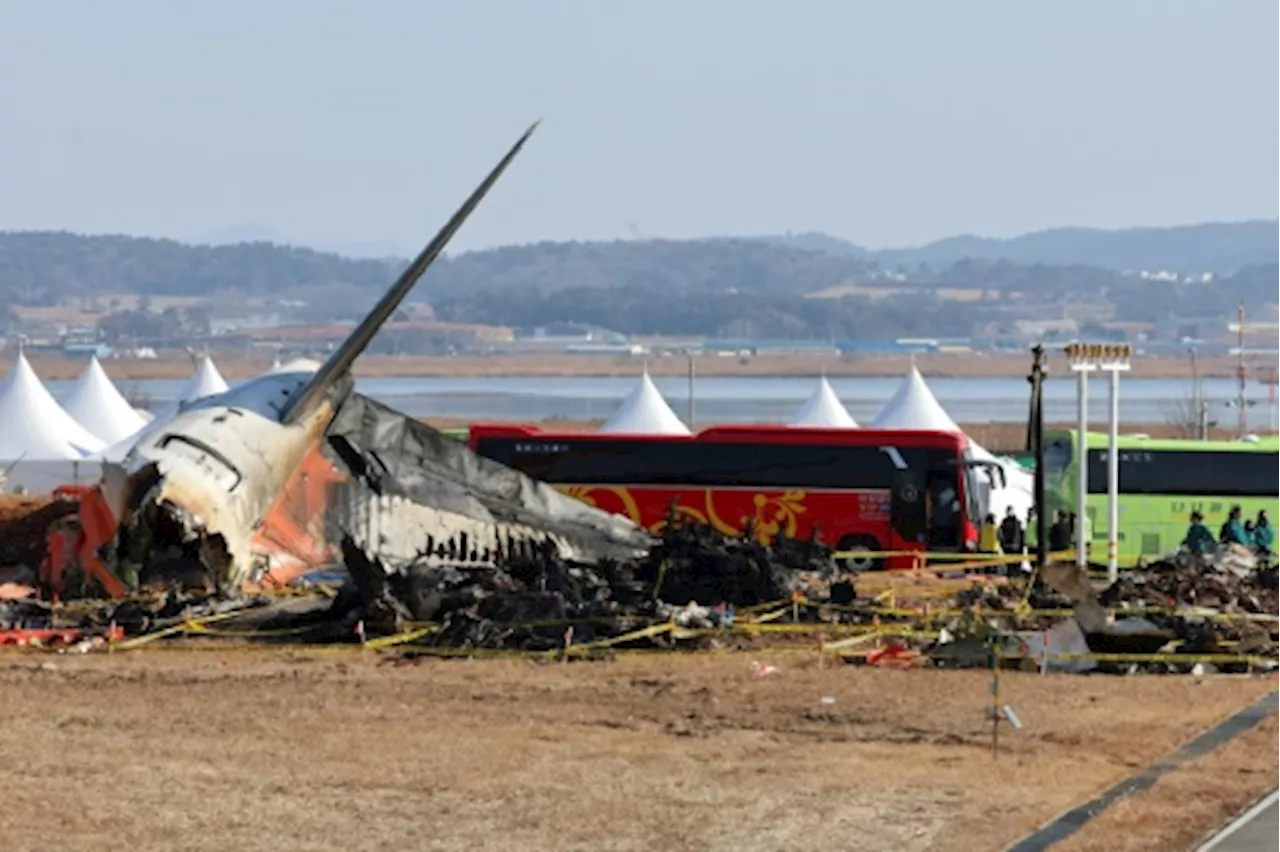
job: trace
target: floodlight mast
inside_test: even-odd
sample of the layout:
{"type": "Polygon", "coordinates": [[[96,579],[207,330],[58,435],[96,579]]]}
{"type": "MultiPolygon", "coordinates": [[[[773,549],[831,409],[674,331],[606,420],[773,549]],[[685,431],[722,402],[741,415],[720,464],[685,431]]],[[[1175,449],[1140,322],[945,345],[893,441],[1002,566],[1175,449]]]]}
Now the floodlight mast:
{"type": "Polygon", "coordinates": [[[1071,344],[1065,348],[1071,367],[1078,375],[1078,411],[1080,424],[1077,439],[1077,469],[1079,473],[1077,497],[1077,565],[1087,566],[1087,540],[1085,528],[1087,489],[1088,453],[1087,444],[1087,377],[1090,372],[1100,370],[1109,373],[1108,450],[1107,454],[1108,540],[1107,563],[1109,580],[1114,583],[1118,576],[1118,568],[1119,402],[1119,377],[1121,372],[1129,371],[1133,348],[1126,344],[1071,344]]]}

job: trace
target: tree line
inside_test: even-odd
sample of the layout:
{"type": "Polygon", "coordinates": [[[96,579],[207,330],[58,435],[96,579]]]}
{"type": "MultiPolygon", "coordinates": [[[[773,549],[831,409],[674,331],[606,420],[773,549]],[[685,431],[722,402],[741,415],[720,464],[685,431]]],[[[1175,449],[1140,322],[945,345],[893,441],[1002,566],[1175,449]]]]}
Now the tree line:
{"type": "MultiPolygon", "coordinates": [[[[1140,232],[1048,232],[1012,241],[957,240],[981,255],[1008,243],[1021,259],[981,256],[947,259],[936,244],[911,254],[871,252],[823,235],[775,238],[536,243],[442,257],[412,296],[432,303],[441,319],[473,323],[537,325],[558,321],[584,322],[625,332],[760,337],[830,338],[969,334],[977,327],[1008,327],[1012,315],[1044,319],[1069,300],[1110,303],[1118,320],[1151,321],[1173,316],[1213,318],[1232,312],[1237,302],[1274,304],[1278,277],[1274,254],[1204,283],[1145,279],[1102,264],[1038,260],[1031,248],[1040,245],[1042,256],[1073,256],[1092,240],[1106,245],[1108,258],[1124,254],[1125,239],[1135,243],[1134,253],[1159,253],[1167,235],[1151,228],[1140,232]],[[854,282],[890,291],[890,295],[813,299],[814,292],[854,282]],[[938,288],[974,288],[984,295],[973,302],[935,299],[928,292],[938,288]]],[[[222,246],[192,246],[168,240],[46,232],[0,232],[0,306],[51,305],[121,293],[213,297],[233,306],[250,295],[307,303],[292,309],[298,321],[321,322],[359,315],[400,271],[400,261],[356,260],[302,248],[256,243],[222,246]]],[[[1204,255],[1246,257],[1260,242],[1255,223],[1174,229],[1185,239],[1207,241],[1204,255]]],[[[113,323],[113,334],[128,335],[149,319],[125,315],[113,323]]],[[[1196,251],[1183,246],[1168,256],[1183,261],[1196,251]]]]}

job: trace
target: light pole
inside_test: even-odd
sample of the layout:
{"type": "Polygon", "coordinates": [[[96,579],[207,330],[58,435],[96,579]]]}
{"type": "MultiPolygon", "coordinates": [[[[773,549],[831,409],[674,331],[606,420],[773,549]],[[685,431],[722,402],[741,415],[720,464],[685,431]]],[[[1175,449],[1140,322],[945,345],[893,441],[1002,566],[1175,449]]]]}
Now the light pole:
{"type": "Polygon", "coordinates": [[[1072,344],[1065,348],[1071,367],[1078,374],[1079,412],[1081,424],[1077,448],[1079,478],[1077,498],[1077,564],[1084,566],[1087,540],[1085,533],[1088,459],[1087,438],[1087,377],[1090,372],[1100,370],[1109,373],[1109,400],[1107,469],[1108,519],[1108,577],[1114,583],[1118,576],[1118,560],[1119,412],[1119,374],[1129,370],[1132,350],[1128,344],[1072,344]]]}

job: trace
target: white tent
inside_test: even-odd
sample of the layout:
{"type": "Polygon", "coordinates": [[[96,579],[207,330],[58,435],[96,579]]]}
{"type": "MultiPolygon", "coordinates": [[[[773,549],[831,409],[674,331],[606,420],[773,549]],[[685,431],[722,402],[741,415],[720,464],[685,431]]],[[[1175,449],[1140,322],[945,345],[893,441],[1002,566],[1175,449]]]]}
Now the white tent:
{"type": "MultiPolygon", "coordinates": [[[[872,428],[941,431],[963,431],[943,408],[927,385],[918,369],[913,364],[902,384],[871,424],[872,428]]],[[[982,460],[994,460],[995,456],[972,440],[969,445],[975,457],[982,460]]]]}
{"type": "MultiPolygon", "coordinates": [[[[903,383],[872,423],[872,428],[889,429],[911,429],[941,431],[962,431],[936,399],[917,368],[913,365],[903,383]]],[[[978,497],[986,512],[1002,515],[1006,507],[1013,507],[1020,518],[1025,519],[1027,511],[1033,504],[1033,478],[1028,471],[1012,459],[999,458],[983,447],[970,440],[970,450],[976,460],[996,463],[1002,468],[1006,485],[1001,489],[993,478],[988,485],[978,497]]]]}
{"type": "Polygon", "coordinates": [[[65,401],[64,408],[74,419],[106,444],[113,444],[138,431],[147,420],[130,406],[105,373],[98,359],[94,355],[79,378],[69,397],[65,401]]]}
{"type": "Polygon", "coordinates": [[[646,370],[637,386],[601,428],[602,432],[617,433],[671,435],[690,435],[690,431],[664,400],[646,370]]]}
{"type": "Polygon", "coordinates": [[[210,357],[206,355],[201,361],[188,384],[179,396],[179,402],[186,403],[204,397],[226,392],[229,388],[228,384],[219,372],[210,357]]]}
{"type": "Polygon", "coordinates": [[[822,377],[819,384],[812,394],[799,410],[789,425],[799,427],[855,428],[859,426],[838,398],[826,378],[822,377]]]}
{"type": "Polygon", "coordinates": [[[0,386],[0,472],[7,490],[24,490],[31,493],[47,493],[60,484],[93,482],[97,479],[100,465],[88,456],[105,446],[102,441],[88,432],[60,406],[38,378],[22,353],[0,386]]]}
{"type": "Polygon", "coordinates": [[[17,361],[0,386],[0,460],[26,459],[36,461],[80,459],[105,447],[105,442],[88,431],[60,406],[34,372],[24,354],[20,353],[17,361]]]}
{"type": "Polygon", "coordinates": [[[913,365],[904,381],[871,424],[872,428],[883,429],[910,429],[944,431],[960,431],[959,427],[941,406],[928,387],[918,369],[913,365]]]}

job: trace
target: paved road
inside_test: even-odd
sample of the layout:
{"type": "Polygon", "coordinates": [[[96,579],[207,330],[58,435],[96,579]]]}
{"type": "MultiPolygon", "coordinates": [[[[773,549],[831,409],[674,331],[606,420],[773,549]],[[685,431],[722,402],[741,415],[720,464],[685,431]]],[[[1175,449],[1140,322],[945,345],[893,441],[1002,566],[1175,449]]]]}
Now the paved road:
{"type": "Polygon", "coordinates": [[[1232,823],[1198,850],[1198,852],[1269,852],[1277,851],[1280,828],[1278,824],[1278,805],[1277,796],[1274,792],[1270,797],[1232,823]]]}

